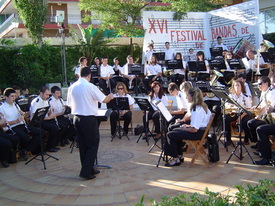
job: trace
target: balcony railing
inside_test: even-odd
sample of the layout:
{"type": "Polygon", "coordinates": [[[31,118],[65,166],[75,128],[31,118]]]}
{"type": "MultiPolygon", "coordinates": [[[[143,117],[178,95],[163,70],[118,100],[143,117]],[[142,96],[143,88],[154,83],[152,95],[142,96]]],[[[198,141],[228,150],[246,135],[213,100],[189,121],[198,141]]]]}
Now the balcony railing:
{"type": "Polygon", "coordinates": [[[12,30],[16,25],[13,25],[13,22],[18,22],[18,20],[15,16],[15,14],[12,14],[9,18],[8,17],[4,23],[0,25],[0,36],[2,36],[1,34],[6,31],[10,26],[12,30]]]}

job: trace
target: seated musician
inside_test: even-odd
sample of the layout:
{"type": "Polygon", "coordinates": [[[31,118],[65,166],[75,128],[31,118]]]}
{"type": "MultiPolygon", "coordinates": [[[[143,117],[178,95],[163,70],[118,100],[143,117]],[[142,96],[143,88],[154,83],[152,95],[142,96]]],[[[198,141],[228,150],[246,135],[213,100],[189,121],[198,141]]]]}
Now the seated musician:
{"type": "Polygon", "coordinates": [[[146,76],[143,80],[143,82],[145,86],[147,92],[149,92],[151,88],[150,85],[152,82],[157,81],[161,83],[162,82],[161,78],[162,74],[162,70],[160,65],[158,63],[155,55],[152,55],[150,61],[148,62],[150,63],[145,66],[144,75],[146,76]]]}
{"type": "Polygon", "coordinates": [[[172,75],[170,77],[171,81],[177,84],[178,88],[184,80],[186,69],[185,70],[186,65],[182,58],[182,54],[180,53],[176,53],[175,58],[173,59],[177,60],[181,60],[183,65],[183,68],[180,68],[174,69],[172,75]]]}
{"type": "Polygon", "coordinates": [[[182,140],[200,140],[202,137],[205,130],[210,119],[211,113],[206,105],[203,101],[202,91],[198,88],[190,88],[188,91],[187,100],[191,105],[191,120],[190,125],[186,124],[181,125],[181,127],[172,130],[167,133],[167,143],[165,147],[165,154],[171,156],[172,158],[165,166],[171,167],[174,166],[179,166],[181,161],[182,155],[182,140]]]}
{"type": "Polygon", "coordinates": [[[74,73],[77,81],[78,78],[79,80],[80,74],[80,68],[87,66],[87,62],[88,62],[86,57],[80,57],[79,60],[79,64],[76,68],[74,73]]]}
{"type": "Polygon", "coordinates": [[[249,50],[246,52],[246,56],[248,59],[249,68],[250,69],[246,70],[246,76],[248,81],[253,81],[252,76],[253,75],[254,77],[257,71],[257,67],[259,66],[259,68],[261,76],[268,76],[269,70],[267,68],[268,65],[266,64],[261,56],[255,55],[255,51],[251,50],[249,50]]]}
{"type": "Polygon", "coordinates": [[[124,82],[127,88],[127,89],[132,88],[133,82],[134,84],[133,80],[136,78],[137,83],[136,87],[140,82],[141,81],[140,78],[138,76],[129,74],[129,68],[131,65],[135,65],[133,59],[134,58],[130,55],[128,55],[126,59],[127,59],[127,63],[122,67],[121,72],[122,77],[124,78],[124,82]]]}
{"type": "Polygon", "coordinates": [[[24,119],[24,114],[21,110],[18,104],[15,103],[16,93],[12,88],[7,88],[4,90],[4,94],[6,101],[0,108],[0,112],[3,114],[9,125],[9,127],[4,127],[4,129],[7,133],[12,134],[14,133],[19,137],[20,141],[20,150],[19,148],[20,155],[24,160],[28,159],[26,155],[27,151],[31,151],[33,153],[38,153],[40,150],[40,132],[39,128],[28,125],[27,124],[24,119]]]}
{"type": "Polygon", "coordinates": [[[247,82],[246,81],[246,75],[244,74],[239,74],[238,76],[238,80],[242,81],[244,84],[246,93],[245,93],[248,97],[252,98],[252,96],[251,91],[247,82]]]}
{"type": "Polygon", "coordinates": [[[110,113],[110,118],[111,132],[112,138],[114,138],[116,130],[117,124],[117,122],[121,116],[124,120],[124,124],[123,129],[126,135],[128,134],[128,128],[132,118],[132,112],[131,112],[133,109],[134,99],[128,94],[126,93],[128,92],[125,84],[121,82],[118,82],[116,86],[114,97],[127,97],[128,99],[130,110],[119,110],[119,114],[117,110],[113,110],[111,114],[110,113]]]}
{"type": "MultiPolygon", "coordinates": [[[[275,135],[275,124],[273,123],[269,124],[262,125],[257,127],[256,131],[258,138],[258,147],[259,155],[260,155],[262,159],[254,162],[258,165],[264,165],[269,164],[270,160],[272,157],[271,145],[269,136],[271,135],[275,135]]],[[[270,106],[269,108],[268,106],[267,112],[268,114],[272,113],[271,115],[273,116],[275,111],[275,107],[274,106],[270,106]]]]}
{"type": "Polygon", "coordinates": [[[112,79],[114,72],[113,68],[109,65],[108,64],[108,59],[107,57],[103,57],[102,60],[102,65],[100,67],[99,87],[101,88],[106,95],[110,94],[112,90],[115,86],[115,82],[113,78],[112,79]]]}
{"type": "Polygon", "coordinates": [[[62,136],[59,137],[62,139],[59,139],[56,146],[60,145],[62,147],[69,143],[68,140],[71,139],[69,140],[73,139],[73,135],[76,133],[71,121],[70,118],[64,116],[65,110],[67,106],[68,105],[65,105],[64,101],[61,96],[61,88],[60,88],[57,86],[53,86],[51,89],[52,96],[49,99],[49,105],[50,105],[53,112],[56,116],[60,130],[62,130],[62,136]]]}
{"type": "MultiPolygon", "coordinates": [[[[46,148],[47,152],[56,152],[61,148],[56,147],[58,140],[62,138],[59,137],[63,134],[59,131],[58,123],[55,120],[56,116],[54,113],[49,110],[47,115],[45,117],[41,124],[42,129],[47,131],[49,133],[46,144],[46,148]]],[[[50,92],[49,88],[43,85],[40,89],[39,95],[31,101],[30,110],[31,119],[32,119],[37,109],[50,106],[49,105],[48,98],[49,98],[50,92]]]]}
{"type": "MultiPolygon", "coordinates": [[[[159,100],[166,106],[168,105],[167,100],[168,102],[168,99],[163,90],[162,86],[159,82],[155,81],[151,84],[151,91],[148,98],[149,102],[153,103],[154,101],[159,101],[159,100]]],[[[159,122],[160,117],[160,113],[154,105],[155,104],[152,104],[153,107],[155,111],[153,112],[149,111],[147,115],[148,115],[148,120],[154,119],[153,120],[155,127],[155,133],[157,134],[155,138],[156,139],[160,138],[161,134],[160,121],[159,122]]],[[[149,122],[146,122],[146,114],[144,114],[143,117],[143,122],[144,128],[149,128],[149,122]]]]}
{"type": "Polygon", "coordinates": [[[99,57],[95,57],[94,59],[94,63],[93,66],[92,64],[90,68],[92,72],[92,76],[90,82],[94,84],[100,83],[99,82],[100,68],[102,63],[101,62],[100,58],[99,57]]]}
{"type": "MultiPolygon", "coordinates": [[[[275,105],[275,90],[270,88],[271,84],[271,83],[270,79],[266,76],[262,76],[259,80],[258,78],[258,87],[261,92],[260,101],[259,103],[256,107],[260,108],[260,111],[255,118],[250,120],[247,124],[251,134],[252,142],[257,142],[258,140],[256,130],[258,126],[266,124],[266,122],[263,118],[265,113],[266,113],[266,109],[270,106],[275,105]]],[[[258,149],[258,144],[251,146],[251,148],[258,149]]]]}
{"type": "Polygon", "coordinates": [[[178,110],[170,112],[172,116],[173,114],[175,121],[171,122],[171,123],[168,128],[169,131],[173,130],[173,129],[178,127],[183,124],[188,122],[190,119],[190,104],[187,102],[186,97],[188,93],[189,88],[192,88],[192,84],[189,82],[185,82],[181,84],[181,91],[179,91],[179,89],[175,83],[171,82],[168,87],[168,89],[169,93],[173,96],[176,96],[178,110]]]}
{"type": "MultiPolygon", "coordinates": [[[[245,88],[243,82],[239,80],[234,80],[230,89],[230,92],[229,97],[234,100],[244,108],[246,109],[251,108],[251,98],[250,98],[246,95],[245,94],[245,88]]],[[[226,114],[225,119],[225,134],[226,142],[227,146],[231,144],[232,143],[231,136],[231,122],[237,120],[238,122],[238,117],[237,112],[238,114],[238,109],[235,105],[228,103],[226,103],[225,107],[226,111],[229,111],[229,114],[226,114]]],[[[244,142],[245,144],[249,144],[249,139],[251,139],[251,135],[250,134],[249,129],[247,126],[247,122],[252,118],[246,113],[242,113],[241,115],[241,119],[242,129],[244,130],[245,136],[244,142]]]]}
{"type": "Polygon", "coordinates": [[[208,79],[209,77],[210,68],[209,63],[205,58],[205,55],[203,51],[198,51],[196,55],[197,58],[196,59],[197,65],[203,64],[203,62],[206,68],[206,71],[199,71],[198,73],[197,80],[201,81],[202,80],[204,81],[208,79]]]}
{"type": "Polygon", "coordinates": [[[225,83],[229,83],[234,77],[235,75],[234,70],[230,68],[230,64],[229,66],[227,59],[228,60],[232,59],[233,55],[233,52],[231,51],[225,51],[224,54],[225,52],[224,57],[224,61],[226,66],[226,70],[223,72],[224,78],[225,83]]]}
{"type": "MultiPolygon", "coordinates": [[[[12,150],[14,151],[18,151],[17,150],[20,140],[16,135],[13,135],[5,133],[0,130],[0,161],[2,165],[4,168],[9,167],[9,161],[12,150]]],[[[6,125],[6,121],[4,117],[3,119],[3,114],[0,114],[0,127],[5,127],[6,125]]]]}
{"type": "Polygon", "coordinates": [[[122,71],[122,67],[119,64],[120,61],[119,60],[116,56],[113,60],[114,64],[113,67],[114,73],[113,78],[115,82],[115,84],[116,86],[117,82],[123,82],[126,86],[129,81],[128,79],[123,77],[122,71]]]}

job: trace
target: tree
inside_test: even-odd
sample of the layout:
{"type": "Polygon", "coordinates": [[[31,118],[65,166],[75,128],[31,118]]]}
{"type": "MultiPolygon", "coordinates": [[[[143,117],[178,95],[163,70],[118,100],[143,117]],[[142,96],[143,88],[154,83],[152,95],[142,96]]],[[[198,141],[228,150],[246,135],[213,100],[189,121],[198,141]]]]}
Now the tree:
{"type": "Polygon", "coordinates": [[[74,28],[70,25],[67,26],[69,26],[71,31],[71,35],[75,42],[79,44],[80,46],[80,51],[82,54],[82,55],[86,57],[88,61],[88,65],[92,64],[91,63],[90,61],[94,58],[95,53],[100,49],[100,47],[105,45],[109,42],[111,41],[107,40],[104,40],[103,31],[99,30],[95,31],[95,33],[93,29],[91,24],[86,28],[84,28],[79,25],[78,26],[81,32],[81,37],[79,37],[76,33],[74,28]]]}
{"type": "Polygon", "coordinates": [[[130,38],[130,48],[131,54],[133,50],[132,47],[132,38],[135,36],[143,35],[144,31],[140,24],[139,26],[139,21],[141,17],[141,11],[152,2],[148,1],[140,0],[106,0],[102,1],[94,0],[80,0],[79,4],[81,9],[92,12],[92,17],[98,19],[102,22],[100,26],[103,30],[110,29],[114,29],[118,36],[125,36],[130,38]]]}
{"type": "Polygon", "coordinates": [[[175,12],[174,17],[175,20],[179,20],[183,19],[187,12],[206,12],[215,9],[221,8],[223,6],[220,4],[221,0],[163,0],[163,2],[169,3],[172,5],[169,7],[164,7],[159,9],[164,10],[168,10],[173,11],[175,12]]]}
{"type": "Polygon", "coordinates": [[[20,18],[24,21],[25,27],[27,27],[31,36],[33,43],[38,44],[40,48],[42,44],[42,43],[44,27],[44,23],[46,22],[47,9],[48,5],[47,0],[14,0],[15,7],[18,11],[20,18]]]}

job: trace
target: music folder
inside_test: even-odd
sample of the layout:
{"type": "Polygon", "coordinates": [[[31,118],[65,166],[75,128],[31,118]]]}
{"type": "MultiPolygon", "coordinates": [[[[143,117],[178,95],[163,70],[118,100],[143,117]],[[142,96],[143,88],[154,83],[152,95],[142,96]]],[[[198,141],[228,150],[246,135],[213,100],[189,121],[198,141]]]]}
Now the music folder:
{"type": "Polygon", "coordinates": [[[218,57],[223,57],[223,48],[221,47],[212,47],[214,48],[210,48],[210,51],[211,55],[213,58],[218,57]]]}
{"type": "Polygon", "coordinates": [[[36,126],[41,124],[41,123],[44,119],[46,115],[47,114],[50,107],[51,106],[46,106],[48,107],[44,107],[36,109],[35,113],[32,118],[30,124],[36,126]]]}
{"type": "Polygon", "coordinates": [[[139,75],[140,74],[144,74],[144,65],[132,64],[134,65],[128,65],[128,73],[131,74],[139,75]]]}
{"type": "Polygon", "coordinates": [[[206,71],[206,66],[204,61],[188,61],[188,66],[190,71],[198,72],[201,71],[206,71]]]}
{"type": "Polygon", "coordinates": [[[153,55],[157,57],[155,58],[159,61],[161,61],[165,60],[165,52],[154,52],[153,55]]]}
{"type": "Polygon", "coordinates": [[[109,108],[113,110],[127,110],[131,109],[129,107],[129,102],[128,97],[116,97],[113,99],[108,103],[107,104],[107,108],[109,108]]]}
{"type": "Polygon", "coordinates": [[[155,111],[151,104],[148,100],[147,98],[134,98],[136,102],[140,108],[141,110],[146,111],[154,112],[155,111]]]}
{"type": "Polygon", "coordinates": [[[249,64],[247,60],[247,58],[243,58],[242,60],[238,59],[228,59],[227,61],[231,69],[237,70],[240,69],[247,69],[249,68],[249,64]]]}

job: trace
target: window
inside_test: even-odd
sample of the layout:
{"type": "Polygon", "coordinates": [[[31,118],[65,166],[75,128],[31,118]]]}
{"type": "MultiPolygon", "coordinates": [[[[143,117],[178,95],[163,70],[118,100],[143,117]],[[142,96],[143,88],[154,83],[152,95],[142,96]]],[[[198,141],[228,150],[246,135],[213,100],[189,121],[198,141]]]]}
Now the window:
{"type": "Polygon", "coordinates": [[[262,33],[263,34],[275,32],[274,21],[275,23],[275,7],[272,8],[264,10],[261,10],[260,13],[259,19],[260,29],[262,33]]]}

